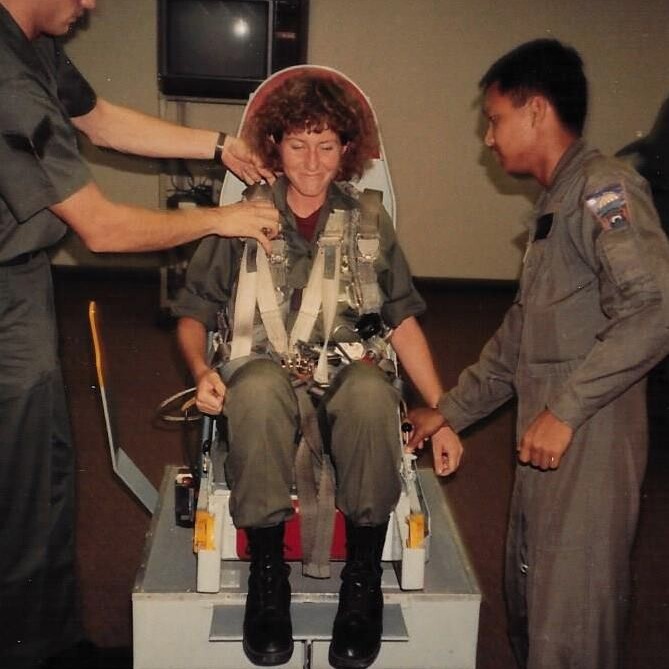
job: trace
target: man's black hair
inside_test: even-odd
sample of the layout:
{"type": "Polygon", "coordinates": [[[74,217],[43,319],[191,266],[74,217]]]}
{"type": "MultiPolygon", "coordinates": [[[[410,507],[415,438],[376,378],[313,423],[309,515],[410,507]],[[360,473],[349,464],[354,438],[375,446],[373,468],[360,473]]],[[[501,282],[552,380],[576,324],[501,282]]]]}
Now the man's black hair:
{"type": "Polygon", "coordinates": [[[564,126],[580,137],[582,134],[588,107],[588,85],[583,69],[583,61],[576,50],[554,39],[537,39],[520,45],[497,60],[480,80],[479,85],[484,92],[495,84],[500,93],[511,96],[515,104],[522,104],[533,94],[541,95],[551,102],[564,126]]]}

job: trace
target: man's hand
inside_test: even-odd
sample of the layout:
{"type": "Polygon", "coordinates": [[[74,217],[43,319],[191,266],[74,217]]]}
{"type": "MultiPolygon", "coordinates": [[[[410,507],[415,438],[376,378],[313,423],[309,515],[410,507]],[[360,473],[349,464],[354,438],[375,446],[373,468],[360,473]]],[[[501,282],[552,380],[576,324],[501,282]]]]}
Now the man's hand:
{"type": "Polygon", "coordinates": [[[422,449],[425,441],[445,425],[445,420],[441,413],[436,409],[422,407],[410,411],[408,415],[408,421],[412,424],[412,429],[407,447],[409,450],[422,449]]]}
{"type": "Polygon", "coordinates": [[[463,447],[458,435],[447,425],[436,431],[431,438],[432,446],[434,469],[435,473],[439,476],[446,476],[455,472],[459,467],[463,453],[463,447]]]}
{"type": "Polygon", "coordinates": [[[218,415],[222,412],[226,388],[219,374],[214,369],[209,369],[201,375],[197,381],[197,387],[195,399],[198,410],[205,414],[214,415],[218,415]]]}
{"type": "Polygon", "coordinates": [[[251,151],[243,139],[231,136],[226,136],[222,156],[222,160],[223,164],[242,180],[249,185],[259,182],[265,179],[271,184],[275,179],[275,175],[263,166],[258,156],[251,151]]]}
{"type": "Polygon", "coordinates": [[[557,418],[548,410],[543,410],[528,428],[524,435],[518,448],[518,458],[524,464],[530,463],[534,466],[544,470],[551,469],[557,469],[564,454],[570,445],[574,430],[568,425],[557,418]]]}
{"type": "Polygon", "coordinates": [[[221,214],[220,227],[217,233],[222,236],[231,237],[251,237],[257,239],[269,255],[271,251],[270,240],[278,234],[279,226],[279,212],[271,203],[263,201],[255,201],[253,202],[242,202],[228,205],[212,210],[216,214],[221,214]]]}

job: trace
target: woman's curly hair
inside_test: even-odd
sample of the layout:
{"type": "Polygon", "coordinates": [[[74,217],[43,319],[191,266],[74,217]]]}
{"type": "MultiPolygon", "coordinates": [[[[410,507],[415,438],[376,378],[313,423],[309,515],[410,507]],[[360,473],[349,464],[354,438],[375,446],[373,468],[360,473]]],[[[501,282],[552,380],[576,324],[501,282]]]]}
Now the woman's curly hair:
{"type": "Polygon", "coordinates": [[[245,124],[243,136],[269,169],[279,173],[282,169],[278,146],[285,134],[291,132],[320,132],[326,129],[332,130],[346,147],[336,179],[345,181],[361,178],[369,160],[379,155],[379,140],[375,122],[371,113],[352,92],[348,91],[331,78],[306,74],[287,79],[268,95],[245,124]]]}

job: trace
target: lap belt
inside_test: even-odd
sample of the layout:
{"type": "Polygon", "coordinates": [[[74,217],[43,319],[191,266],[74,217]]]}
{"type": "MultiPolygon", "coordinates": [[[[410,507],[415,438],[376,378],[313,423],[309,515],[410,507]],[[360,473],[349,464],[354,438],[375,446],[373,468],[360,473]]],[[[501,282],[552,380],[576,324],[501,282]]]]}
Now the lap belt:
{"type": "Polygon", "coordinates": [[[299,497],[301,522],[300,527],[303,559],[303,575],[318,578],[329,578],[330,574],[329,560],[334,528],[335,507],[334,502],[334,471],[329,457],[324,451],[316,410],[308,393],[306,384],[301,383],[295,387],[301,422],[301,436],[295,459],[295,476],[299,497]]]}

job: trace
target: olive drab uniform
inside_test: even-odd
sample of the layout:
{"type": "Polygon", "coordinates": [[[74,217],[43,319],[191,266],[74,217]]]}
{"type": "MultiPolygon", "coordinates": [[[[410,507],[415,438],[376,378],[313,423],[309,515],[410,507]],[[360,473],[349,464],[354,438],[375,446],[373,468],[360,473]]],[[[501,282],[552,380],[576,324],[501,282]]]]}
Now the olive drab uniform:
{"type": "Polygon", "coordinates": [[[75,131],[68,117],[88,113],[94,106],[96,96],[53,39],[44,37],[30,42],[6,10],[0,6],[0,246],[0,518],[0,667],[34,667],[40,660],[75,643],[82,636],[75,604],[74,554],[74,464],[63,385],[57,353],[57,336],[49,260],[44,250],[59,241],[67,228],[48,208],[84,186],[92,178],[77,149],[75,131]]]}
{"type": "MultiPolygon", "coordinates": [[[[226,466],[231,485],[230,511],[237,527],[262,527],[279,523],[292,514],[290,494],[299,428],[298,405],[288,372],[265,354],[266,337],[258,336],[254,342],[252,356],[240,366],[231,359],[232,372],[224,365],[222,372],[227,388],[223,412],[227,418],[229,450],[226,466]]],[[[387,521],[400,493],[397,409],[400,398],[389,377],[376,366],[352,362],[337,374],[321,401],[320,424],[326,447],[330,452],[337,475],[336,506],[359,525],[377,525],[387,521]]],[[[243,249],[241,241],[211,237],[202,241],[189,266],[186,283],[173,310],[176,317],[188,316],[202,322],[208,330],[218,331],[221,319],[230,320],[243,249]]],[[[280,213],[287,260],[285,284],[289,289],[285,298],[290,305],[286,318],[286,328],[289,332],[304,295],[320,239],[332,210],[352,211],[359,205],[348,186],[331,184],[311,242],[299,235],[293,215],[286,203],[287,182],[281,177],[273,187],[275,205],[280,213]]],[[[380,315],[389,329],[398,326],[405,318],[423,313],[424,304],[413,285],[407,264],[397,243],[389,215],[381,209],[379,232],[381,246],[375,264],[381,300],[380,315]]],[[[359,315],[345,299],[349,291],[342,279],[335,323],[338,341],[350,337],[359,315]]],[[[311,341],[318,341],[322,334],[316,324],[311,341]]],[[[342,277],[348,272],[342,266],[342,277]]]]}
{"type": "Polygon", "coordinates": [[[457,432],[514,396],[518,397],[517,435],[519,440],[535,417],[546,408],[575,430],[573,440],[557,470],[541,471],[530,466],[517,465],[507,538],[506,585],[512,643],[522,667],[549,669],[582,667],[612,669],[618,665],[618,649],[629,600],[629,556],[637,521],[640,487],[646,463],[647,435],[644,375],[669,352],[669,248],[644,180],[620,161],[606,158],[577,141],[568,149],[556,169],[552,185],[539,197],[518,293],[499,330],[484,347],[479,361],[461,374],[458,385],[442,398],[438,407],[457,432]]]}

